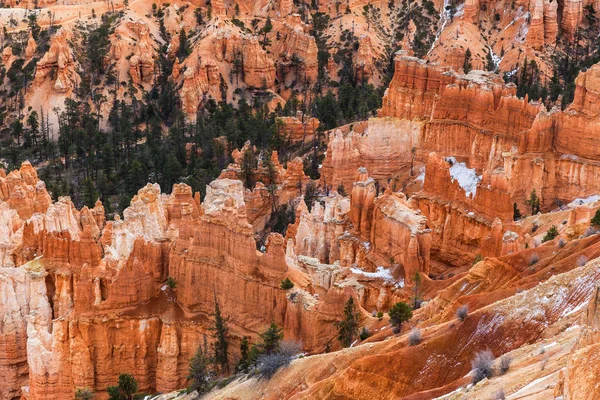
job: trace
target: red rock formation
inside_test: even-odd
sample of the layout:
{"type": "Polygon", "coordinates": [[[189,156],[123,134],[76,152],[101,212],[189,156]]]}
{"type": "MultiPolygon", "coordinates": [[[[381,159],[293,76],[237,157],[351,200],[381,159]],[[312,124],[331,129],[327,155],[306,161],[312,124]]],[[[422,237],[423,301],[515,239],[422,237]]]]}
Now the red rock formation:
{"type": "Polygon", "coordinates": [[[45,213],[51,203],[51,199],[46,189],[44,182],[38,179],[37,173],[30,163],[26,161],[22,165],[20,169],[13,171],[6,176],[4,170],[0,169],[0,200],[4,201],[8,204],[10,208],[17,211],[21,219],[28,219],[35,213],[45,213]]]}
{"type": "Polygon", "coordinates": [[[280,26],[276,26],[271,35],[272,44],[270,49],[276,61],[277,67],[278,77],[281,82],[290,82],[293,80],[316,82],[318,73],[317,46],[314,37],[309,34],[309,26],[303,23],[299,14],[281,14],[285,15],[285,19],[280,26]]]}
{"type": "Polygon", "coordinates": [[[61,93],[66,93],[74,87],[76,81],[75,62],[68,42],[69,38],[69,32],[65,29],[60,29],[52,38],[48,52],[38,61],[36,70],[35,81],[40,84],[50,77],[52,86],[55,91],[61,93]]]}
{"type": "Polygon", "coordinates": [[[312,117],[304,117],[300,110],[295,117],[280,117],[276,119],[281,129],[280,134],[292,143],[306,142],[312,139],[320,124],[319,119],[312,117]]]}
{"type": "Polygon", "coordinates": [[[134,84],[150,83],[154,77],[154,63],[153,56],[155,53],[150,36],[150,32],[148,27],[145,23],[136,23],[132,22],[128,24],[128,28],[136,34],[135,46],[133,50],[133,54],[129,60],[129,73],[134,84]]]}

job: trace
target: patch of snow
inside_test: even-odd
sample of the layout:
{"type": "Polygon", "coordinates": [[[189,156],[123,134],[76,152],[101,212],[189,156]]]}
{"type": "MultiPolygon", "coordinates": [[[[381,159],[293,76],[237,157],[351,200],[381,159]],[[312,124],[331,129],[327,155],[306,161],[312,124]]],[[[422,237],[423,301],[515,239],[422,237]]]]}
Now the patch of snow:
{"type": "Polygon", "coordinates": [[[477,186],[482,180],[482,176],[480,175],[478,176],[475,169],[468,168],[465,163],[457,162],[454,157],[447,157],[445,161],[453,163],[449,170],[452,180],[452,181],[457,180],[459,185],[465,192],[466,197],[471,197],[471,195],[475,196],[476,192],[477,186]]]}
{"type": "Polygon", "coordinates": [[[422,167],[420,170],[420,174],[415,178],[415,182],[424,182],[425,176],[425,167],[422,167]]]}
{"type": "Polygon", "coordinates": [[[573,325],[567,328],[565,331],[568,332],[572,330],[580,328],[580,325],[576,324],[577,325],[573,325]]]}
{"type": "Polygon", "coordinates": [[[451,392],[446,394],[439,397],[434,398],[433,400],[438,400],[447,399],[451,397],[453,395],[461,392],[463,388],[464,387],[460,387],[455,390],[451,392]]]}
{"type": "Polygon", "coordinates": [[[503,241],[515,241],[519,236],[517,233],[509,230],[507,230],[503,235],[503,241]]]}
{"type": "Polygon", "coordinates": [[[358,341],[358,339],[354,341],[350,346],[352,348],[358,341]]]}
{"type": "Polygon", "coordinates": [[[561,316],[563,318],[576,313],[584,308],[588,305],[589,301],[584,301],[575,307],[571,308],[572,309],[566,308],[561,316]]]}
{"type": "Polygon", "coordinates": [[[559,158],[562,160],[570,160],[575,161],[579,159],[579,157],[575,155],[569,154],[564,154],[559,158]]]}
{"type": "Polygon", "coordinates": [[[546,380],[550,379],[555,375],[557,375],[559,371],[557,371],[549,375],[541,377],[531,382],[527,385],[522,388],[511,396],[513,398],[518,398],[518,396],[523,395],[524,395],[526,391],[532,388],[536,385],[546,380]]]}
{"type": "Polygon", "coordinates": [[[498,71],[500,64],[503,58],[497,55],[496,55],[491,46],[488,45],[488,47],[494,66],[494,71],[498,71]]]}
{"type": "Polygon", "coordinates": [[[585,198],[577,198],[570,202],[567,206],[568,207],[573,208],[582,205],[595,202],[599,200],[600,200],[600,195],[592,195],[585,198]]]}
{"type": "Polygon", "coordinates": [[[367,272],[362,270],[358,268],[351,267],[350,269],[353,273],[365,276],[371,278],[379,278],[383,279],[387,281],[394,281],[391,270],[387,269],[382,266],[378,266],[375,272],[367,272]]]}
{"type": "Polygon", "coordinates": [[[550,348],[555,346],[558,345],[558,342],[555,341],[551,343],[547,345],[543,346],[543,348],[547,350],[547,349],[551,349],[550,348]]]}
{"type": "Polygon", "coordinates": [[[442,21],[442,25],[438,31],[430,49],[427,54],[431,53],[434,49],[439,38],[444,30],[446,26],[446,25],[451,18],[450,12],[451,11],[446,9],[450,4],[450,0],[444,0],[443,6],[441,11],[440,14],[440,20],[442,21]]]}

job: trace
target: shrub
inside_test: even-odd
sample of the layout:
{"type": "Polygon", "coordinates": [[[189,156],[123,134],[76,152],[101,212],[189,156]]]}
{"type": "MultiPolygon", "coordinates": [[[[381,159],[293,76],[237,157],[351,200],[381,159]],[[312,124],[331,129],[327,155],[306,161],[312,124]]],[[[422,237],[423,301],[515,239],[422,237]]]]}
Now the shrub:
{"type": "Polygon", "coordinates": [[[294,285],[292,281],[288,278],[286,277],[281,283],[280,285],[281,289],[286,290],[288,290],[294,287],[294,285]]]}
{"type": "Polygon", "coordinates": [[[493,361],[494,359],[493,355],[490,351],[481,351],[476,353],[471,365],[472,366],[473,378],[472,382],[475,384],[480,381],[486,378],[489,378],[493,376],[493,361]]]}
{"type": "Polygon", "coordinates": [[[384,315],[382,311],[378,311],[377,313],[377,317],[380,321],[382,320],[384,315]]]}
{"type": "Polygon", "coordinates": [[[544,236],[542,240],[542,243],[552,240],[558,236],[560,234],[559,233],[556,226],[554,225],[552,225],[548,230],[544,236]]]}
{"type": "Polygon", "coordinates": [[[420,329],[415,327],[411,331],[408,336],[409,344],[411,346],[413,346],[417,345],[421,342],[422,338],[422,334],[420,329]]]}
{"type": "Polygon", "coordinates": [[[563,248],[565,246],[566,242],[564,238],[560,238],[558,241],[558,246],[559,248],[563,248]]]}
{"type": "Polygon", "coordinates": [[[577,266],[579,266],[579,267],[583,266],[587,263],[588,259],[585,255],[581,255],[577,260],[577,266]]]}
{"type": "Polygon", "coordinates": [[[174,278],[170,277],[168,277],[166,281],[166,285],[172,290],[176,288],[177,284],[174,278]]]}
{"type": "Polygon", "coordinates": [[[75,399],[78,400],[90,400],[94,398],[95,396],[95,392],[88,388],[78,388],[75,393],[75,399]]]}
{"type": "Polygon", "coordinates": [[[505,394],[503,388],[501,388],[496,392],[495,396],[495,400],[505,400],[505,394]]]}
{"type": "Polygon", "coordinates": [[[538,261],[539,263],[539,258],[538,254],[534,253],[535,254],[532,254],[530,258],[529,263],[530,266],[536,264],[538,261]]]}
{"type": "Polygon", "coordinates": [[[137,392],[138,387],[137,382],[133,376],[129,374],[121,374],[119,377],[118,386],[111,386],[107,387],[107,392],[109,395],[109,400],[128,400],[133,399],[133,395],[137,392]]]}
{"type": "Polygon", "coordinates": [[[270,379],[279,369],[288,365],[299,352],[301,346],[298,342],[283,341],[278,352],[270,354],[264,354],[259,357],[257,363],[257,374],[262,379],[270,379]]]}
{"type": "Polygon", "coordinates": [[[361,341],[363,341],[367,339],[371,335],[370,330],[366,327],[362,327],[362,328],[359,335],[361,341]]]}
{"type": "Polygon", "coordinates": [[[468,316],[468,305],[465,304],[458,308],[456,312],[456,316],[462,323],[468,316]]]}
{"type": "Polygon", "coordinates": [[[583,235],[584,237],[588,237],[597,233],[597,229],[594,227],[591,226],[587,228],[583,235]]]}
{"type": "Polygon", "coordinates": [[[477,254],[472,264],[472,265],[476,265],[478,263],[483,260],[483,258],[481,254],[477,254]]]}
{"type": "Polygon", "coordinates": [[[261,379],[269,379],[281,368],[288,365],[291,361],[291,358],[284,354],[280,353],[274,353],[272,354],[266,354],[259,356],[258,361],[257,373],[261,379]]]}
{"type": "Polygon", "coordinates": [[[504,374],[509,370],[512,359],[509,355],[503,355],[500,359],[499,367],[499,371],[502,376],[504,374]]]}

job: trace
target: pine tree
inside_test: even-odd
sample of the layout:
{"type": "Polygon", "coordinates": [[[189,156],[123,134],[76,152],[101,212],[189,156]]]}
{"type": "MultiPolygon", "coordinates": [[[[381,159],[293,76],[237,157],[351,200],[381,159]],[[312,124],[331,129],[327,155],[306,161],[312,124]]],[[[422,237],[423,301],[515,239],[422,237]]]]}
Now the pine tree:
{"type": "Polygon", "coordinates": [[[244,151],[242,159],[241,172],[244,184],[246,188],[253,188],[253,179],[254,171],[256,167],[256,159],[253,151],[250,147],[244,151]]]}
{"type": "Polygon", "coordinates": [[[356,308],[353,297],[350,297],[344,307],[344,319],[336,323],[336,327],[338,328],[338,339],[344,347],[349,347],[352,343],[358,334],[359,330],[360,314],[356,308]]]}
{"type": "Polygon", "coordinates": [[[518,207],[516,201],[513,205],[513,220],[516,221],[520,220],[522,217],[522,215],[518,207]]]}
{"type": "Polygon", "coordinates": [[[90,208],[94,208],[96,200],[98,200],[99,194],[94,185],[94,183],[91,178],[86,178],[83,183],[83,196],[84,204],[90,208]]]}
{"type": "Polygon", "coordinates": [[[397,331],[400,332],[402,323],[407,321],[412,318],[412,311],[409,305],[403,302],[397,302],[388,312],[392,324],[397,325],[397,331]]]}
{"type": "Polygon", "coordinates": [[[531,208],[531,214],[532,216],[537,214],[540,210],[540,200],[536,193],[535,189],[534,188],[530,194],[530,196],[526,201],[526,202],[531,208]]]}
{"type": "Polygon", "coordinates": [[[468,47],[465,53],[465,58],[463,66],[463,70],[465,74],[468,74],[472,69],[472,56],[471,52],[469,48],[468,47]]]}
{"type": "Polygon", "coordinates": [[[554,225],[552,225],[548,230],[544,236],[542,240],[542,243],[552,240],[558,236],[560,234],[559,233],[556,226],[554,225]]]}
{"type": "Polygon", "coordinates": [[[213,330],[213,334],[214,344],[213,342],[214,360],[215,366],[219,369],[222,374],[229,373],[229,362],[228,358],[229,334],[227,319],[222,316],[219,303],[216,296],[216,291],[214,295],[215,303],[215,313],[214,311],[215,324],[213,330]]]}
{"type": "Polygon", "coordinates": [[[249,344],[248,337],[244,336],[241,341],[240,346],[240,359],[236,367],[236,372],[244,372],[244,373],[248,372],[250,366],[249,351],[249,344]]]}
{"type": "Polygon", "coordinates": [[[280,346],[280,342],[283,338],[282,328],[279,327],[273,322],[265,332],[260,335],[262,342],[259,348],[261,354],[272,354],[278,351],[280,346]]]}
{"type": "Polygon", "coordinates": [[[600,227],[600,209],[598,209],[595,213],[594,217],[591,220],[591,225],[595,226],[596,227],[600,227]]]}
{"type": "Polygon", "coordinates": [[[181,59],[179,60],[186,58],[190,53],[190,49],[186,32],[184,28],[181,28],[179,35],[179,48],[177,52],[177,56],[181,59]]]}
{"type": "Polygon", "coordinates": [[[204,393],[209,390],[210,386],[211,374],[210,368],[209,368],[211,361],[207,354],[207,350],[206,337],[204,337],[204,345],[200,344],[195,354],[190,363],[188,378],[190,382],[188,389],[189,392],[196,391],[200,394],[204,393]]]}
{"type": "Polygon", "coordinates": [[[419,292],[421,281],[421,276],[419,272],[417,271],[413,277],[415,285],[414,288],[413,305],[413,309],[417,309],[420,308],[421,302],[421,298],[419,294],[419,292]]]}

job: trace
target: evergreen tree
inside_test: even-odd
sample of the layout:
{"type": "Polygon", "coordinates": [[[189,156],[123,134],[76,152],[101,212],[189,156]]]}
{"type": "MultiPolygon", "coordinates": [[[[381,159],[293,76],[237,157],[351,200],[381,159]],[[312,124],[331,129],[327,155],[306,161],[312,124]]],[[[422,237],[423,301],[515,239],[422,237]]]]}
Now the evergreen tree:
{"type": "Polygon", "coordinates": [[[248,372],[250,365],[249,342],[247,336],[244,336],[241,341],[240,346],[240,359],[236,367],[236,371],[245,373],[248,372]]]}
{"type": "Polygon", "coordinates": [[[229,334],[227,319],[222,316],[219,303],[215,292],[214,296],[215,302],[215,310],[214,314],[215,322],[212,335],[214,340],[213,344],[214,360],[215,366],[219,369],[222,374],[229,373],[229,360],[228,358],[229,334]]]}
{"type": "Polygon", "coordinates": [[[536,193],[536,189],[533,189],[529,197],[526,201],[526,202],[531,208],[531,214],[532,216],[537,214],[540,210],[540,200],[536,193]]]}
{"type": "Polygon", "coordinates": [[[28,135],[30,141],[30,145],[39,151],[38,146],[40,129],[38,119],[38,115],[36,111],[32,111],[29,115],[27,119],[28,135]]]}
{"type": "Polygon", "coordinates": [[[465,57],[463,65],[463,70],[465,74],[468,74],[472,69],[472,56],[471,52],[469,48],[468,47],[465,53],[465,57]]]}
{"type": "Polygon", "coordinates": [[[83,196],[84,204],[90,208],[94,207],[99,195],[91,178],[86,178],[83,183],[83,196]]]}
{"type": "Polygon", "coordinates": [[[595,213],[594,217],[591,220],[591,225],[595,226],[596,227],[600,227],[600,209],[598,209],[595,213]]]}
{"type": "Polygon", "coordinates": [[[397,325],[397,331],[400,332],[402,323],[407,321],[412,318],[412,311],[409,305],[403,302],[397,302],[388,312],[392,324],[397,325]]]}
{"type": "Polygon", "coordinates": [[[522,217],[522,215],[518,207],[516,201],[513,205],[513,220],[516,221],[520,220],[522,217]]]}
{"type": "Polygon", "coordinates": [[[196,391],[200,394],[207,392],[210,388],[210,382],[212,375],[209,367],[211,362],[211,361],[207,355],[207,351],[206,338],[204,338],[204,345],[200,344],[195,354],[190,363],[188,378],[189,382],[188,391],[191,392],[196,391]]]}
{"type": "Polygon", "coordinates": [[[253,186],[253,179],[254,171],[256,167],[256,159],[253,151],[251,147],[244,151],[242,158],[242,163],[240,167],[243,180],[245,187],[251,189],[253,186]]]}
{"type": "Polygon", "coordinates": [[[305,188],[304,195],[304,200],[308,210],[311,211],[314,203],[317,198],[317,188],[314,182],[310,181],[306,186],[305,188]]]}
{"type": "Polygon", "coordinates": [[[496,66],[494,62],[494,58],[493,56],[492,49],[490,48],[487,54],[486,59],[486,68],[488,71],[495,72],[496,70],[496,66]]]}
{"type": "Polygon", "coordinates": [[[118,386],[110,386],[106,389],[109,395],[109,400],[134,400],[134,395],[138,389],[138,385],[136,379],[132,375],[128,374],[121,374],[119,377],[118,386]]]}
{"type": "Polygon", "coordinates": [[[260,335],[262,342],[259,347],[260,354],[271,354],[275,353],[279,350],[280,346],[280,342],[283,338],[283,329],[279,327],[273,322],[265,332],[260,335]]]}
{"type": "Polygon", "coordinates": [[[177,57],[181,60],[185,59],[190,53],[190,48],[186,32],[184,28],[181,28],[179,35],[179,48],[177,52],[177,57]]]}
{"type": "Polygon", "coordinates": [[[413,278],[414,282],[414,288],[413,305],[413,309],[417,309],[420,308],[421,302],[421,298],[419,292],[420,287],[421,283],[421,276],[419,272],[417,271],[414,276],[413,278]]]}
{"type": "Polygon", "coordinates": [[[548,230],[544,236],[542,240],[542,243],[552,240],[559,235],[559,233],[556,226],[554,225],[552,225],[548,230]]]}
{"type": "Polygon", "coordinates": [[[356,308],[353,297],[350,297],[348,301],[345,303],[344,310],[344,320],[336,322],[336,326],[338,329],[338,339],[344,347],[349,347],[358,335],[359,330],[360,314],[356,308]]]}
{"type": "Polygon", "coordinates": [[[28,28],[29,28],[33,38],[36,40],[38,40],[41,29],[37,22],[37,15],[34,11],[34,13],[30,13],[28,16],[28,28]]]}

